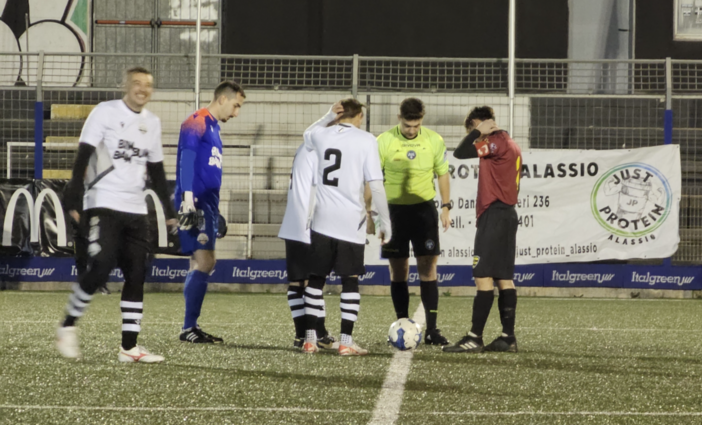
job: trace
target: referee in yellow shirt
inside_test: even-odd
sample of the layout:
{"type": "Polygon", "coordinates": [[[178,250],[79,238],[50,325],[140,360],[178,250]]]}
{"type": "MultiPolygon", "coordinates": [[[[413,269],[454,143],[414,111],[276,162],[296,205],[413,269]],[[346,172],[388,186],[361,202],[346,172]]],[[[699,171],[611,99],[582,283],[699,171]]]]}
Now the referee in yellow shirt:
{"type": "Polygon", "coordinates": [[[439,189],[442,201],[440,219],[445,232],[450,226],[450,184],[445,144],[441,136],[435,132],[422,126],[425,110],[423,102],[416,98],[407,98],[400,104],[399,124],[378,137],[379,154],[385,179],[385,188],[390,211],[392,230],[392,240],[382,246],[381,256],[390,260],[391,294],[397,318],[409,318],[409,293],[408,289],[410,241],[416,258],[420,282],[421,299],[425,309],[426,319],[425,344],[444,345],[450,344],[436,326],[438,309],[437,262],[440,251],[439,240],[439,216],[434,201],[436,194],[433,175],[438,175],[439,189]]]}

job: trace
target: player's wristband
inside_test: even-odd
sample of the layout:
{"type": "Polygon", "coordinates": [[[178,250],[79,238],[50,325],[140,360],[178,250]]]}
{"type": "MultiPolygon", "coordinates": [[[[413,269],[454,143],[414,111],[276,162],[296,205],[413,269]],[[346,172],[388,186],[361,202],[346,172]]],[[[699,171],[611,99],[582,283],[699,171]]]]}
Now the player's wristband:
{"type": "Polygon", "coordinates": [[[441,205],[441,208],[447,208],[449,210],[453,209],[452,208],[452,204],[450,203],[445,203],[441,205]]]}

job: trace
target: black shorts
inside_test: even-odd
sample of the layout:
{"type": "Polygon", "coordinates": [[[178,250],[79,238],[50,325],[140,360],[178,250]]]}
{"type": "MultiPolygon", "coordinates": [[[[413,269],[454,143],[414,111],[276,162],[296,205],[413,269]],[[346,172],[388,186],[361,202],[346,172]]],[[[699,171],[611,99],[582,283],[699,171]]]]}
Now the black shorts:
{"type": "Polygon", "coordinates": [[[87,259],[87,266],[85,272],[79,278],[82,287],[93,292],[108,281],[110,274],[115,267],[119,267],[123,273],[125,281],[125,287],[143,292],[143,286],[151,257],[151,245],[149,224],[147,215],[127,213],[103,208],[95,208],[84,211],[83,215],[87,223],[87,248],[84,253],[76,253],[79,259],[87,259]]]}
{"type": "Polygon", "coordinates": [[[516,235],[518,223],[518,219],[515,207],[498,201],[490,205],[478,218],[474,247],[473,272],[473,277],[487,277],[502,280],[512,280],[514,273],[516,242],[516,235]]]}
{"type": "Polygon", "coordinates": [[[310,274],[310,268],[312,252],[311,244],[307,244],[299,241],[291,240],[285,240],[286,262],[286,268],[289,282],[294,282],[308,279],[310,274]]]}
{"type": "Polygon", "coordinates": [[[439,235],[439,220],[437,208],[432,200],[416,204],[406,205],[389,204],[389,208],[392,230],[392,240],[381,247],[381,258],[408,258],[410,253],[409,244],[412,243],[414,256],[435,256],[440,254],[439,235]]]}
{"type": "Polygon", "coordinates": [[[348,276],[361,275],[365,273],[364,256],[365,244],[359,244],[337,239],[313,231],[311,232],[312,252],[310,270],[310,275],[321,276],[328,276],[333,270],[337,275],[344,276],[348,276]]]}

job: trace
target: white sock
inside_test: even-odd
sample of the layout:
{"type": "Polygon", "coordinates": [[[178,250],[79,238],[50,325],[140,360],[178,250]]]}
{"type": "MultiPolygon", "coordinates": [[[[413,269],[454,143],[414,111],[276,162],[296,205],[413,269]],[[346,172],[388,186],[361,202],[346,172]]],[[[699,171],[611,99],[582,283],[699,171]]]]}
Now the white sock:
{"type": "Polygon", "coordinates": [[[312,329],[313,330],[308,329],[307,331],[306,329],[306,342],[310,342],[311,343],[316,344],[317,340],[316,330],[312,329]]]}
{"type": "Polygon", "coordinates": [[[343,334],[343,332],[340,336],[340,344],[345,346],[349,346],[353,345],[353,340],[351,335],[343,334]]]}

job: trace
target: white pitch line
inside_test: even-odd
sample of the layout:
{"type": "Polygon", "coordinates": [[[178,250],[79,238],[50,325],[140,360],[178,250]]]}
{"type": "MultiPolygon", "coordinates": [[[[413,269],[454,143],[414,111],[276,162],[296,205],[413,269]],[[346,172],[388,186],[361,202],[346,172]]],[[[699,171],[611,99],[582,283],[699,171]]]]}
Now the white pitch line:
{"type": "MultiPolygon", "coordinates": [[[[392,425],[397,421],[403,397],[405,385],[410,368],[413,356],[413,351],[397,351],[393,356],[374,410],[370,425],[392,425]]],[[[425,320],[425,311],[421,301],[411,320],[413,320],[423,327],[425,320]]]]}
{"type": "Polygon", "coordinates": [[[293,408],[268,408],[262,407],[258,408],[254,407],[249,408],[233,406],[195,407],[134,407],[126,406],[122,407],[114,406],[71,406],[49,405],[45,406],[37,405],[0,405],[0,410],[73,410],[96,411],[200,411],[245,411],[308,413],[329,413],[352,414],[367,414],[372,412],[365,410],[345,410],[323,409],[293,408]]]}
{"type": "MultiPolygon", "coordinates": [[[[328,413],[351,414],[370,414],[370,410],[344,410],[326,409],[249,407],[227,406],[201,407],[190,406],[186,407],[170,407],[92,406],[28,405],[0,405],[0,410],[40,410],[113,411],[117,412],[132,411],[170,411],[174,412],[181,411],[219,412],[238,411],[288,413],[328,413]]],[[[436,416],[490,416],[494,417],[505,416],[603,416],[638,417],[702,417],[702,412],[647,412],[615,411],[611,412],[605,411],[583,411],[561,412],[535,411],[496,412],[482,411],[464,411],[460,412],[452,411],[443,412],[433,411],[410,412],[410,414],[424,414],[436,416]]]]}
{"type": "Polygon", "coordinates": [[[591,411],[558,412],[536,411],[497,412],[473,411],[465,411],[463,412],[412,412],[412,414],[418,413],[439,416],[461,416],[465,415],[476,416],[622,416],[673,417],[698,417],[702,416],[702,412],[623,412],[591,411]]]}

